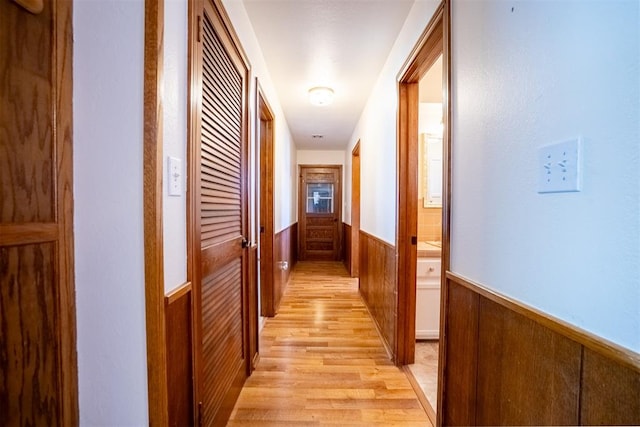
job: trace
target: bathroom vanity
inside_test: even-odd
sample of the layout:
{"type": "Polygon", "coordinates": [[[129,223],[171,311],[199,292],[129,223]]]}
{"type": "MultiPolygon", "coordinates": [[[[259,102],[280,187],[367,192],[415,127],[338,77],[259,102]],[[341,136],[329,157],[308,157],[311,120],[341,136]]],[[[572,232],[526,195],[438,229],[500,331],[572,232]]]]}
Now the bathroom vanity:
{"type": "Polygon", "coordinates": [[[416,283],[417,287],[416,294],[416,339],[439,339],[440,303],[441,250],[440,242],[418,242],[418,250],[416,283]]]}

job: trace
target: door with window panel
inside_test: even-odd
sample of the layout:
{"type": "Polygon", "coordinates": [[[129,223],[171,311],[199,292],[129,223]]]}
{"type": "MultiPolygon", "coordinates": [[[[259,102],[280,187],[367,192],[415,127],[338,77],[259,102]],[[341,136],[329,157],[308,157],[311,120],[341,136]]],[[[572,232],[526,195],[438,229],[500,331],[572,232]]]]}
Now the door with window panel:
{"type": "Polygon", "coordinates": [[[341,260],[341,181],[342,167],[338,165],[330,166],[300,166],[300,172],[299,193],[300,245],[299,255],[301,260],[341,260]]]}

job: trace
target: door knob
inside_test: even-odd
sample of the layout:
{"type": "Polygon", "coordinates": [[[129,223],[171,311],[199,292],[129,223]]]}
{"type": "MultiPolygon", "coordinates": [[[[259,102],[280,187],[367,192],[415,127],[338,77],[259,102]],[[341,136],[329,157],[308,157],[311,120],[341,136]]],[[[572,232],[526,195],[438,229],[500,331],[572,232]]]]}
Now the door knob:
{"type": "Polygon", "coordinates": [[[242,239],[242,244],[241,242],[242,248],[247,248],[249,246],[249,242],[244,236],[242,239]]]}

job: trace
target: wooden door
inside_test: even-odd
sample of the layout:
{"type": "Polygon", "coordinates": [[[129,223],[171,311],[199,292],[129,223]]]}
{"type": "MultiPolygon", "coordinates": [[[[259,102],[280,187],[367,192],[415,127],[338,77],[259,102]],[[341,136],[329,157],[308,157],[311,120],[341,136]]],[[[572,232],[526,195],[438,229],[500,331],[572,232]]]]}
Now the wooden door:
{"type": "Polygon", "coordinates": [[[260,173],[259,197],[260,211],[260,278],[261,316],[271,317],[275,316],[274,275],[274,201],[273,180],[274,148],[273,144],[274,134],[274,115],[261,90],[258,90],[259,135],[260,155],[259,169],[260,173]]]}
{"type": "Polygon", "coordinates": [[[198,109],[196,116],[197,136],[190,147],[191,171],[195,179],[191,189],[193,196],[193,215],[189,216],[193,224],[192,255],[195,261],[193,279],[195,305],[196,401],[199,405],[198,416],[199,423],[204,426],[225,424],[250,368],[248,345],[248,303],[247,216],[247,104],[248,66],[226,24],[221,3],[205,0],[199,9],[196,75],[197,86],[201,88],[200,96],[193,97],[198,109]]]}
{"type": "Polygon", "coordinates": [[[299,195],[300,243],[300,260],[341,260],[341,184],[342,166],[300,166],[299,195]]]}
{"type": "Polygon", "coordinates": [[[40,12],[35,1],[30,3],[35,13],[30,13],[14,1],[0,1],[0,426],[26,425],[70,426],[78,424],[75,302],[73,274],[72,93],[72,14],[71,1],[52,1],[44,1],[40,12]]]}

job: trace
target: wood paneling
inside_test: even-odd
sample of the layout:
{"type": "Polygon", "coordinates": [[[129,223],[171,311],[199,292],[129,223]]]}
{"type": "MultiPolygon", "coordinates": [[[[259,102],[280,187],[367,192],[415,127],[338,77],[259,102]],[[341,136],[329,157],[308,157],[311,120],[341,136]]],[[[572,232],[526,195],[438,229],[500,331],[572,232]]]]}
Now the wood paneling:
{"type": "Polygon", "coordinates": [[[341,262],[300,262],[293,271],[290,284],[283,298],[280,311],[276,317],[267,319],[261,335],[261,360],[256,370],[246,382],[228,426],[317,426],[321,425],[360,426],[431,426],[404,372],[391,363],[374,325],[358,293],[357,279],[351,278],[341,262]]]}
{"type": "Polygon", "coordinates": [[[441,336],[441,342],[448,348],[457,349],[446,353],[446,359],[440,358],[440,369],[444,369],[446,374],[441,389],[447,390],[442,406],[442,424],[447,425],[467,426],[476,425],[475,411],[476,407],[476,385],[477,357],[469,357],[469,355],[477,355],[478,349],[478,323],[479,301],[478,295],[464,287],[451,282],[446,292],[449,303],[445,305],[447,312],[446,317],[447,327],[444,332],[446,339],[441,336]]]}
{"type": "Polygon", "coordinates": [[[640,425],[640,366],[629,367],[588,348],[584,348],[582,385],[581,394],[580,421],[582,425],[640,425]]]}
{"type": "MultiPolygon", "coordinates": [[[[78,425],[77,371],[73,242],[72,69],[72,1],[49,1],[39,4],[31,13],[15,2],[0,1],[0,114],[0,250],[0,425],[78,425]]],[[[25,6],[38,2],[20,2],[25,6]]]]}
{"type": "Polygon", "coordinates": [[[167,363],[166,367],[168,390],[168,426],[185,426],[194,425],[193,377],[192,350],[192,298],[191,283],[186,283],[165,298],[166,334],[166,345],[167,363]]]}
{"type": "Polygon", "coordinates": [[[445,324],[442,345],[446,348],[441,354],[440,373],[443,386],[440,391],[441,411],[439,415],[443,425],[593,425],[640,424],[640,355],[623,349],[513,300],[507,298],[448,271],[445,282],[445,324]]]}
{"type": "Polygon", "coordinates": [[[343,223],[343,230],[342,235],[344,236],[343,253],[342,257],[344,262],[345,267],[349,270],[353,278],[352,267],[352,228],[350,224],[343,223]]]}
{"type": "Polygon", "coordinates": [[[477,402],[476,425],[576,425],[578,421],[578,391],[580,379],[580,366],[581,348],[578,344],[540,325],[529,319],[487,299],[480,298],[477,356],[477,402]]]}
{"type": "MultiPolygon", "coordinates": [[[[396,342],[396,328],[397,294],[395,278],[396,271],[395,258],[395,248],[387,243],[360,230],[360,260],[359,264],[360,276],[360,292],[370,312],[380,331],[388,349],[393,353],[396,342]]],[[[395,361],[395,354],[392,355],[395,361]]]]}
{"type": "Polygon", "coordinates": [[[297,261],[297,222],[275,234],[275,261],[273,265],[273,271],[274,283],[273,290],[274,316],[277,312],[283,295],[289,282],[290,274],[297,261]],[[285,261],[289,267],[286,270],[281,267],[285,261]]]}

